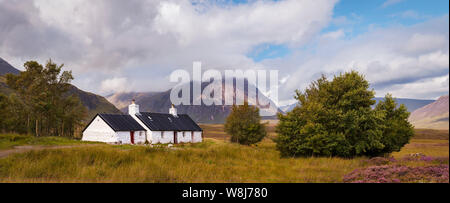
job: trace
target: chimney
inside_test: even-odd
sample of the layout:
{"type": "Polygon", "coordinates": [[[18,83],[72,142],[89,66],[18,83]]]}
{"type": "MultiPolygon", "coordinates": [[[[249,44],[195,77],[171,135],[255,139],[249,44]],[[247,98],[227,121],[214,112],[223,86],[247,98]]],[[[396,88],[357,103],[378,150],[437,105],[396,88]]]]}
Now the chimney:
{"type": "Polygon", "coordinates": [[[169,114],[171,114],[176,117],[177,117],[177,110],[173,104],[172,104],[170,109],[169,110],[169,114]]]}
{"type": "Polygon", "coordinates": [[[131,104],[129,105],[129,109],[128,111],[130,115],[136,115],[140,114],[139,109],[139,105],[135,104],[135,99],[133,99],[131,104]]]}

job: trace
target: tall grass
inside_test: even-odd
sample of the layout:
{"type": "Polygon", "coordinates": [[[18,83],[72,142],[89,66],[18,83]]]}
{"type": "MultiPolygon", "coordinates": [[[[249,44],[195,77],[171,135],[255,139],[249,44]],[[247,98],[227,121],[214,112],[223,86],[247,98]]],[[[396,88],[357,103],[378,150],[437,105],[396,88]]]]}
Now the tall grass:
{"type": "Polygon", "coordinates": [[[136,146],[129,149],[123,149],[113,146],[105,146],[67,149],[58,149],[33,151],[22,154],[17,154],[0,160],[0,182],[7,182],[340,182],[344,174],[348,173],[357,168],[362,166],[360,159],[320,158],[291,158],[281,159],[271,143],[264,143],[257,147],[248,147],[209,139],[204,143],[188,145],[175,149],[142,147],[136,146]]]}
{"type": "Polygon", "coordinates": [[[56,137],[52,136],[44,137],[36,137],[32,135],[7,134],[0,134],[0,150],[5,149],[13,148],[14,146],[33,145],[43,145],[47,146],[56,145],[68,145],[87,144],[87,142],[82,142],[78,140],[66,137],[56,137]]]}
{"type": "MultiPolygon", "coordinates": [[[[98,145],[94,147],[83,146],[75,148],[41,150],[11,155],[5,158],[0,159],[0,182],[342,182],[344,175],[348,174],[356,169],[364,168],[370,165],[366,157],[348,159],[325,157],[295,158],[280,158],[279,154],[270,138],[254,146],[244,146],[228,142],[228,136],[220,130],[221,125],[204,125],[206,139],[203,143],[178,145],[174,148],[169,148],[162,146],[153,146],[155,147],[123,145],[118,146],[106,145],[98,145]]],[[[413,153],[420,153],[430,156],[449,158],[448,140],[414,139],[400,151],[392,154],[397,160],[413,153]]],[[[401,161],[400,164],[414,167],[435,164],[432,162],[415,162],[401,161]]],[[[40,142],[53,143],[45,138],[40,142]]],[[[17,140],[9,141],[17,144],[23,142],[17,140]]]]}

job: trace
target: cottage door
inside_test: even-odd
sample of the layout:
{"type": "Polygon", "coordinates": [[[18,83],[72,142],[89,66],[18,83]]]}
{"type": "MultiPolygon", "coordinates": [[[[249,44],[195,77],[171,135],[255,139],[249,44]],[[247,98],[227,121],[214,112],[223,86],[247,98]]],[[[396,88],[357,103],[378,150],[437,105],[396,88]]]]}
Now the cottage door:
{"type": "Polygon", "coordinates": [[[134,131],[130,131],[130,136],[131,144],[134,144],[134,131]]]}
{"type": "Polygon", "coordinates": [[[178,140],[177,133],[175,130],[174,135],[174,144],[178,144],[178,140]]]}

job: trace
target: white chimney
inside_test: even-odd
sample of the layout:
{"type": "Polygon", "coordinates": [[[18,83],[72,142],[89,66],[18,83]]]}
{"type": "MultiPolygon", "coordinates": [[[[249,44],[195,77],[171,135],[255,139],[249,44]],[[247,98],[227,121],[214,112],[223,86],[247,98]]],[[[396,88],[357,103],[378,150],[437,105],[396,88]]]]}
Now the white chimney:
{"type": "Polygon", "coordinates": [[[176,117],[177,117],[177,110],[174,106],[173,103],[171,107],[169,110],[169,114],[171,114],[176,117]]]}
{"type": "Polygon", "coordinates": [[[133,99],[131,104],[129,105],[129,109],[128,111],[130,115],[138,115],[140,114],[139,109],[139,105],[135,104],[135,100],[133,99]]]}

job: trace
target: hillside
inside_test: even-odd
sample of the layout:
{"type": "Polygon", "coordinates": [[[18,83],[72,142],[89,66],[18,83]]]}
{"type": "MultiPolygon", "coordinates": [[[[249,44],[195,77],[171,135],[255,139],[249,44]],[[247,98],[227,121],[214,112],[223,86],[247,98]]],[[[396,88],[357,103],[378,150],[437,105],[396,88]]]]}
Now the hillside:
{"type": "MultiPolygon", "coordinates": [[[[95,115],[98,113],[121,113],[114,105],[107,101],[104,97],[88,92],[83,91],[72,85],[69,91],[72,95],[76,95],[80,98],[81,102],[88,110],[88,114],[85,120],[88,121],[95,115]]],[[[0,58],[0,72],[3,73],[11,73],[16,74],[20,73],[20,71],[11,66],[6,62],[0,58]]],[[[0,73],[0,93],[8,95],[15,92],[7,86],[5,77],[0,73]]]]}
{"type": "Polygon", "coordinates": [[[412,112],[409,119],[412,124],[417,128],[445,129],[449,129],[449,96],[447,95],[441,97],[434,102],[416,110],[412,112]]]}
{"type": "Polygon", "coordinates": [[[0,75],[4,75],[8,73],[17,74],[18,74],[21,72],[12,66],[7,62],[0,57],[0,75]]]}
{"type": "MultiPolygon", "coordinates": [[[[426,100],[418,99],[400,98],[395,98],[396,102],[400,105],[400,104],[404,104],[407,108],[409,112],[412,112],[422,107],[431,103],[435,102],[435,100],[426,100]]],[[[377,97],[374,99],[378,102],[384,100],[384,98],[378,97],[377,97]]]]}
{"type": "MultiPolygon", "coordinates": [[[[170,94],[171,90],[163,92],[131,93],[117,93],[107,97],[108,101],[115,105],[124,113],[128,112],[127,108],[133,98],[137,101],[135,102],[140,105],[140,110],[142,111],[160,113],[167,113],[171,105],[170,94]]],[[[214,105],[208,106],[202,103],[202,105],[181,105],[177,106],[178,113],[183,114],[187,114],[197,122],[202,123],[223,123],[230,112],[232,105],[226,105],[216,106],[214,105]]],[[[271,108],[265,110],[261,108],[262,115],[266,115],[270,112],[281,112],[272,101],[265,97],[262,97],[260,101],[268,101],[272,103],[271,108]]],[[[202,91],[209,83],[201,83],[202,91]]],[[[190,83],[191,91],[191,103],[192,101],[192,88],[193,82],[190,83]]],[[[244,95],[248,95],[248,90],[244,89],[244,95]]],[[[270,117],[262,117],[265,118],[274,118],[274,116],[270,117]]],[[[200,99],[199,97],[194,99],[200,99]]],[[[225,94],[223,90],[223,95],[225,94]]]]}
{"type": "Polygon", "coordinates": [[[80,99],[81,103],[88,109],[88,114],[85,120],[88,121],[98,113],[120,113],[122,112],[118,109],[106,99],[104,97],[88,92],[79,89],[75,86],[72,85],[69,91],[72,94],[77,95],[80,99]]]}

